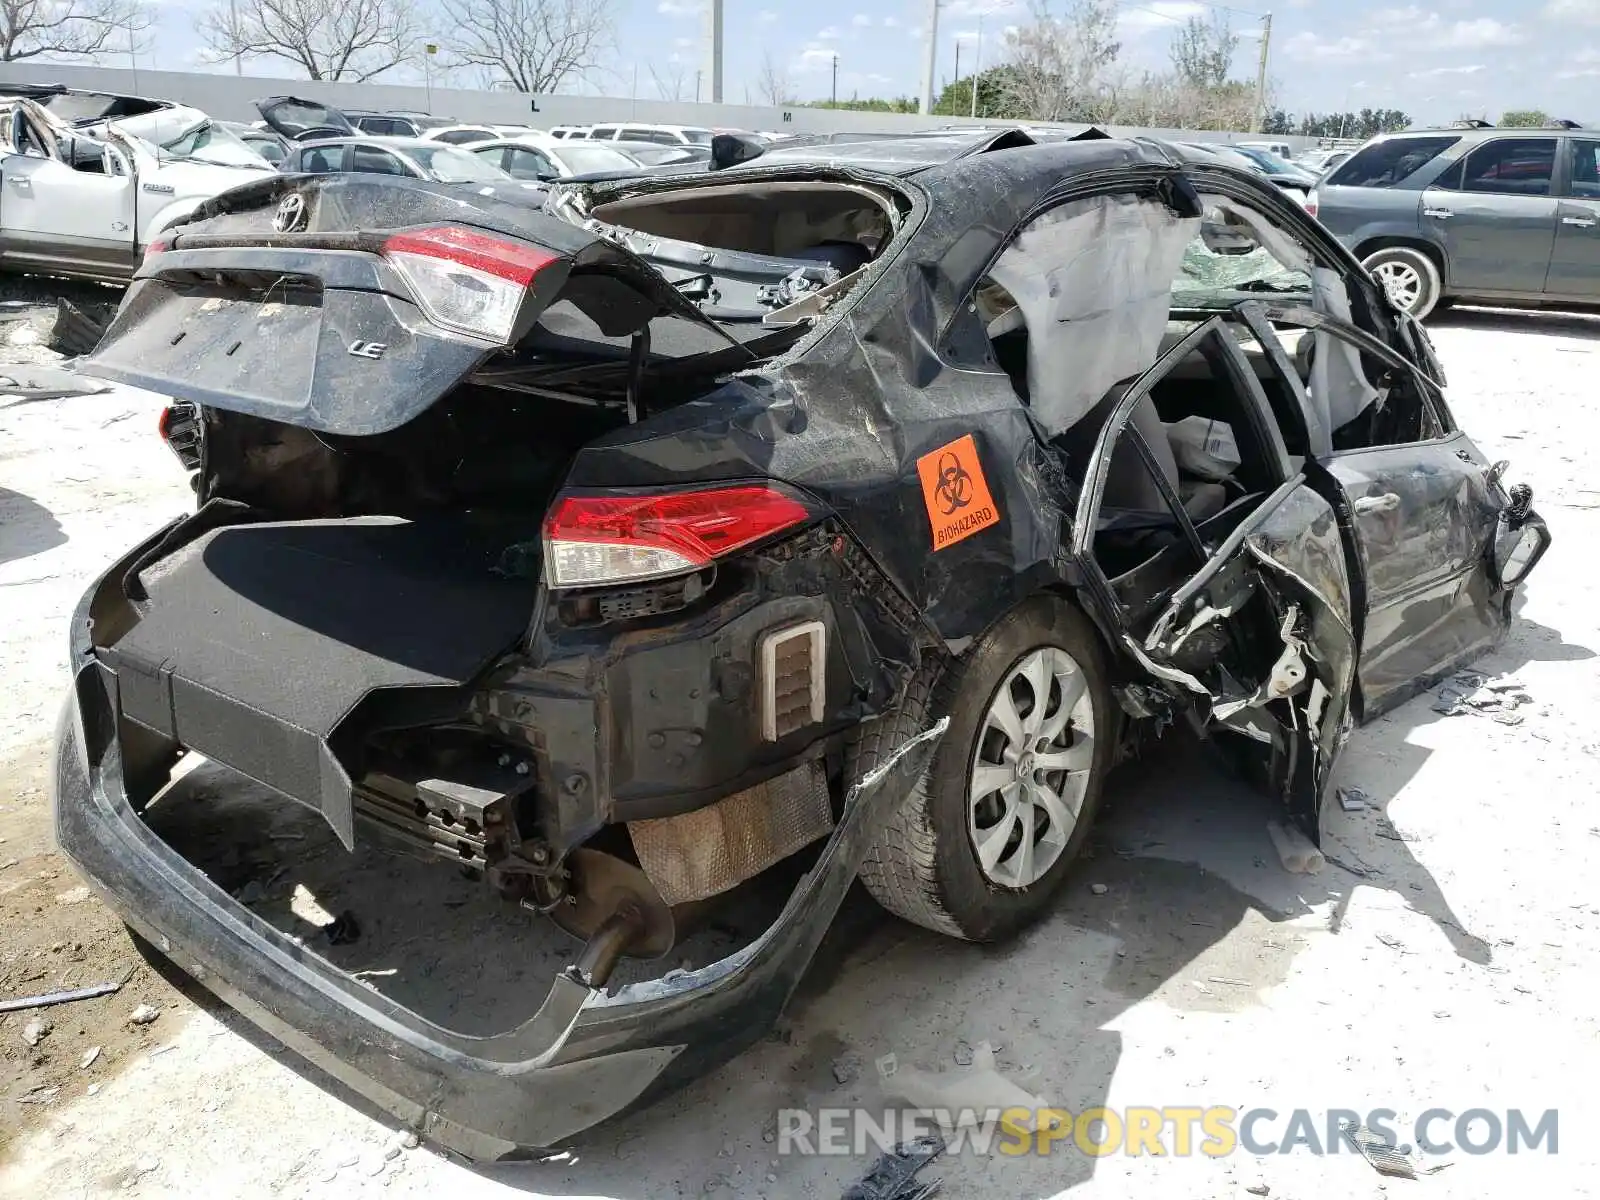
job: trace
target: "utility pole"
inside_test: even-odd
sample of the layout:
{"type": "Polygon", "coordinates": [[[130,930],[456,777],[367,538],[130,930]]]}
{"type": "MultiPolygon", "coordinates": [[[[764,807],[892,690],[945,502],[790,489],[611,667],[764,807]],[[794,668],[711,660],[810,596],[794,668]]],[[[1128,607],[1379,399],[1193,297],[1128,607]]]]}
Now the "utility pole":
{"type": "Polygon", "coordinates": [[[961,53],[962,45],[959,37],[955,44],[955,70],[953,78],[957,83],[961,78],[961,53]]]}
{"type": "Polygon", "coordinates": [[[701,85],[703,73],[703,69],[697,69],[696,74],[695,97],[695,101],[698,105],[701,99],[701,85]]]}
{"type": "Polygon", "coordinates": [[[1266,87],[1272,20],[1272,15],[1268,13],[1264,15],[1256,89],[1254,118],[1251,131],[1258,133],[1262,132],[1265,117],[1266,95],[1266,87]]]}
{"type": "Polygon", "coordinates": [[[930,115],[933,110],[933,94],[937,57],[938,20],[940,0],[928,0],[928,18],[926,28],[926,54],[919,111],[924,115],[930,115]]]}
{"type": "MultiPolygon", "coordinates": [[[[719,104],[723,102],[723,64],[724,48],[723,37],[724,25],[723,16],[724,0],[708,0],[708,48],[710,83],[710,103],[719,104]]],[[[699,97],[697,88],[697,102],[699,97]]]]}
{"type": "Polygon", "coordinates": [[[973,72],[971,88],[971,118],[976,120],[978,107],[978,89],[981,72],[983,37],[983,13],[979,12],[977,20],[976,64],[973,72]]]}
{"type": "MultiPolygon", "coordinates": [[[[239,22],[237,0],[230,0],[230,33],[237,46],[239,39],[239,22]]],[[[234,63],[236,76],[242,75],[242,66],[241,55],[236,52],[234,56],[234,63]]]]}
{"type": "Polygon", "coordinates": [[[424,62],[425,84],[427,100],[426,104],[427,110],[430,114],[432,109],[431,86],[431,65],[432,57],[438,53],[438,45],[434,43],[425,43],[424,48],[424,62]]]}
{"type": "Polygon", "coordinates": [[[832,106],[837,107],[837,85],[839,58],[837,53],[832,54],[832,69],[831,102],[832,106]]]}

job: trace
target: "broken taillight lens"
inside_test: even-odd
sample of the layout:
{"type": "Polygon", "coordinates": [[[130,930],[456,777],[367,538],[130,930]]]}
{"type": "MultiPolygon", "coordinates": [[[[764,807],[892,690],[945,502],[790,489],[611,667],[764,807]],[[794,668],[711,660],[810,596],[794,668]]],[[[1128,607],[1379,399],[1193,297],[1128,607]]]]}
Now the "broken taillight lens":
{"type": "Polygon", "coordinates": [[[544,535],[547,585],[558,588],[610,585],[669,577],[697,570],[773,535],[803,525],[818,515],[804,501],[770,484],[751,484],[678,492],[637,495],[566,496],[559,498],[545,520],[544,535]]]}
{"type": "Polygon", "coordinates": [[[559,256],[526,244],[461,227],[447,226],[408,231],[389,237],[383,245],[383,255],[403,277],[429,320],[441,327],[505,345],[509,342],[527,289],[541,270],[560,260],[559,256]]]}

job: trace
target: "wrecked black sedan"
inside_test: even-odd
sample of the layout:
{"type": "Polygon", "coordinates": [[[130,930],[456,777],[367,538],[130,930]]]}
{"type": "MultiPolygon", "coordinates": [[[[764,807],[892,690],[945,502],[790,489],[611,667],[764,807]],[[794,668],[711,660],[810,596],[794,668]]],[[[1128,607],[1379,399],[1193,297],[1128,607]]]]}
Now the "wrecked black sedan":
{"type": "Polygon", "coordinates": [[[558,188],[544,214],[399,178],[280,176],[220,196],[149,258],[87,369],[194,405],[183,449],[197,465],[197,509],[132,549],[91,588],[71,620],[72,699],[61,726],[55,776],[56,829],[65,853],[136,931],[271,1033],[431,1138],[481,1159],[549,1145],[680,1085],[760,1037],[790,996],[854,878],[900,917],[959,938],[1001,939],[1045,911],[1088,835],[1109,769],[1178,720],[1218,738],[1311,837],[1349,723],[1383,712],[1502,638],[1517,587],[1549,543],[1529,498],[1455,426],[1427,338],[1324,230],[1265,181],[1159,143],[1091,139],[1036,146],[1002,134],[933,163],[888,146],[880,164],[757,164],[714,175],[558,188]],[[257,918],[157,836],[150,823],[183,760],[197,756],[320,814],[346,847],[378,838],[460,870],[574,935],[571,961],[517,1026],[482,1037],[428,1021],[257,918]],[[615,986],[618,961],[667,955],[684,929],[750,881],[799,863],[792,892],[768,927],[718,961],[615,986]]]}

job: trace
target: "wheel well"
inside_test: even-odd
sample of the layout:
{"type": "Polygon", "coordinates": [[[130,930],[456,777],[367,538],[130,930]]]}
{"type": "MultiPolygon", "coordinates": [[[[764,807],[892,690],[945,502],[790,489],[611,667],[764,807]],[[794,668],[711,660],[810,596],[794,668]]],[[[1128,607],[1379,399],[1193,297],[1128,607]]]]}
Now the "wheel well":
{"type": "Polygon", "coordinates": [[[1355,248],[1355,256],[1363,261],[1371,255],[1381,250],[1393,248],[1403,248],[1421,252],[1431,260],[1439,273],[1442,287],[1448,284],[1448,276],[1445,258],[1437,246],[1420,239],[1397,236],[1372,237],[1355,248]]]}

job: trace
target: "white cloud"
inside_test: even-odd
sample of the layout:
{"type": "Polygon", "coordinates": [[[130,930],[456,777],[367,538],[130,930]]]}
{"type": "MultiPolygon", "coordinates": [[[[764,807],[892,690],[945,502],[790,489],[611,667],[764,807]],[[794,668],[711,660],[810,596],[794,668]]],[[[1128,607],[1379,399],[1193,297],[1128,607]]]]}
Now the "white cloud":
{"type": "Polygon", "coordinates": [[[838,40],[841,35],[838,27],[830,25],[819,32],[816,36],[816,40],[823,41],[838,40]]]}
{"type": "Polygon", "coordinates": [[[684,17],[701,15],[704,11],[705,7],[702,0],[660,0],[657,6],[657,12],[670,17],[684,17]]]}
{"type": "Polygon", "coordinates": [[[794,73],[803,74],[830,71],[837,52],[834,48],[813,42],[804,47],[791,62],[790,68],[794,73]]]}
{"type": "Polygon", "coordinates": [[[1518,26],[1506,24],[1491,18],[1479,18],[1473,20],[1459,21],[1449,26],[1440,45],[1446,48],[1460,48],[1464,49],[1502,46],[1522,42],[1526,38],[1518,26]]]}
{"type": "Polygon", "coordinates": [[[867,28],[873,25],[873,18],[869,15],[862,13],[856,13],[851,20],[852,25],[858,28],[867,28]]]}
{"type": "Polygon", "coordinates": [[[777,22],[779,14],[773,10],[768,9],[760,11],[758,19],[761,23],[766,24],[777,22]]]}
{"type": "Polygon", "coordinates": [[[1544,15],[1551,20],[1583,24],[1600,24],[1600,0],[1549,0],[1543,11],[1544,15]]]}
{"type": "Polygon", "coordinates": [[[1123,10],[1118,17],[1119,30],[1135,34],[1158,29],[1171,29],[1193,17],[1204,15],[1208,10],[1207,6],[1194,0],[1154,0],[1152,4],[1123,10]]]}
{"type": "Polygon", "coordinates": [[[974,28],[954,32],[952,36],[955,42],[965,44],[971,44],[976,42],[979,37],[978,31],[974,28]]]}
{"type": "Polygon", "coordinates": [[[1324,39],[1311,32],[1301,32],[1290,37],[1285,43],[1284,52],[1290,58],[1312,61],[1335,61],[1350,60],[1370,56],[1372,49],[1371,44],[1364,38],[1346,36],[1329,39],[1324,39]]]}
{"type": "Polygon", "coordinates": [[[695,43],[695,39],[688,37],[679,37],[674,39],[674,47],[681,49],[686,49],[692,47],[695,43]]]}
{"type": "Polygon", "coordinates": [[[950,17],[957,18],[987,16],[1021,7],[1020,0],[947,0],[941,6],[941,12],[950,17]]]}
{"type": "Polygon", "coordinates": [[[884,28],[897,28],[901,22],[893,15],[883,17],[881,23],[884,28]]]}
{"type": "Polygon", "coordinates": [[[1471,64],[1467,65],[1438,67],[1416,72],[1417,77],[1432,77],[1454,75],[1471,75],[1486,70],[1485,64],[1471,64]]]}

